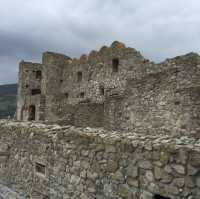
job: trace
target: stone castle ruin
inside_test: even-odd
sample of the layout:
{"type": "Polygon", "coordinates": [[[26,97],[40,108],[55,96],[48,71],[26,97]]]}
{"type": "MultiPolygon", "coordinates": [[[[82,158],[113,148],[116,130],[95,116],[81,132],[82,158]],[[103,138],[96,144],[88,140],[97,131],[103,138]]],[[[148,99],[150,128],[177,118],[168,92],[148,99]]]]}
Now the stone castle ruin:
{"type": "Polygon", "coordinates": [[[115,42],[109,47],[104,46],[98,51],[92,51],[87,55],[83,55],[78,59],[72,59],[65,55],[49,52],[43,54],[42,63],[21,62],[19,68],[18,100],[17,107],[17,121],[0,121],[0,197],[8,198],[8,194],[5,190],[9,188],[16,199],[24,198],[41,199],[200,199],[200,60],[200,56],[195,53],[191,53],[173,58],[157,64],[146,59],[135,49],[127,47],[122,43],[115,42]]]}
{"type": "Polygon", "coordinates": [[[48,52],[44,53],[42,59],[42,64],[37,63],[23,62],[20,63],[19,79],[19,88],[17,112],[17,119],[25,121],[46,121],[51,123],[55,123],[85,127],[104,127],[107,129],[130,130],[135,129],[154,129],[161,128],[165,130],[172,130],[177,128],[191,130],[199,126],[200,122],[199,100],[200,94],[200,58],[198,54],[192,53],[172,59],[169,59],[162,63],[156,64],[144,58],[139,52],[132,48],[127,48],[123,43],[115,42],[109,47],[104,46],[98,51],[92,51],[87,55],[82,55],[80,59],[73,59],[64,55],[48,52]]]}

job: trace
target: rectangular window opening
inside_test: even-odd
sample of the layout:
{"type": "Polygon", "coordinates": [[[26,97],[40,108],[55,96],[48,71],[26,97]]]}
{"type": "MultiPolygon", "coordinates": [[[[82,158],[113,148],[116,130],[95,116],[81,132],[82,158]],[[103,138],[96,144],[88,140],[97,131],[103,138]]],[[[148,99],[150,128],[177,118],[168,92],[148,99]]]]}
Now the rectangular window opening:
{"type": "Polygon", "coordinates": [[[37,70],[36,73],[36,79],[41,79],[42,77],[42,72],[39,70],[37,70]]]}
{"type": "Polygon", "coordinates": [[[81,92],[80,95],[81,98],[84,98],[85,94],[84,92],[81,92]]]}
{"type": "Polygon", "coordinates": [[[80,82],[82,81],[82,72],[80,70],[77,74],[77,81],[80,82]]]}
{"type": "Polygon", "coordinates": [[[112,60],[112,68],[113,72],[118,72],[119,68],[119,60],[120,59],[116,58],[112,60]]]}
{"type": "Polygon", "coordinates": [[[64,94],[67,99],[69,98],[69,93],[66,93],[64,94]]]}
{"type": "Polygon", "coordinates": [[[32,89],[31,91],[31,95],[36,95],[41,94],[41,90],[39,89],[32,89]]]}
{"type": "Polygon", "coordinates": [[[40,163],[37,163],[36,161],[35,166],[35,171],[40,174],[45,175],[46,171],[46,169],[45,165],[44,165],[40,163]]]}
{"type": "Polygon", "coordinates": [[[170,197],[160,196],[162,195],[156,194],[154,195],[154,199],[172,199],[170,197]]]}
{"type": "Polygon", "coordinates": [[[31,105],[30,104],[29,109],[28,121],[32,121],[35,120],[36,113],[36,109],[35,105],[31,105]]]}
{"type": "Polygon", "coordinates": [[[105,91],[104,92],[104,87],[101,86],[100,89],[100,95],[104,95],[105,91]]]}

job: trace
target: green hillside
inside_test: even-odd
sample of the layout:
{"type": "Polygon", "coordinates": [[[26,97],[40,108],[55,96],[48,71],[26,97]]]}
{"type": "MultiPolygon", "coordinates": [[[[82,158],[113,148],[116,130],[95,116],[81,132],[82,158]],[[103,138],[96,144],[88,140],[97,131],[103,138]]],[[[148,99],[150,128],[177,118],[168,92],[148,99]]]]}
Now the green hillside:
{"type": "Polygon", "coordinates": [[[9,117],[9,115],[12,119],[14,115],[16,110],[16,104],[17,88],[17,84],[11,84],[9,85],[0,85],[0,119],[5,119],[9,117]]]}

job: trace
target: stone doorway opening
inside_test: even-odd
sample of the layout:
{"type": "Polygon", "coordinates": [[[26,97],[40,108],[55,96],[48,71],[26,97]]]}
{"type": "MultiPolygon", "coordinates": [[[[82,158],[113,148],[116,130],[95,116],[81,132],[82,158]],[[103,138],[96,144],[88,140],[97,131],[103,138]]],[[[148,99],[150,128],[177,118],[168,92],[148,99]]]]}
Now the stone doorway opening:
{"type": "Polygon", "coordinates": [[[36,110],[35,105],[30,105],[29,107],[29,111],[28,120],[31,121],[35,120],[36,110]]]}
{"type": "Polygon", "coordinates": [[[156,194],[154,195],[154,199],[172,199],[170,197],[160,196],[162,195],[156,194]]]}

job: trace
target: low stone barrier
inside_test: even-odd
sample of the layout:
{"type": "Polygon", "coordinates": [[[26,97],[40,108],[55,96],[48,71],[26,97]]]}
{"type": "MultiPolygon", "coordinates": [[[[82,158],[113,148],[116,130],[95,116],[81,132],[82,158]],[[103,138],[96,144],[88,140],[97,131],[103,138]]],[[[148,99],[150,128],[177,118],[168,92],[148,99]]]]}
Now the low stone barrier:
{"type": "Polygon", "coordinates": [[[139,134],[132,132],[123,132],[109,131],[99,128],[76,128],[72,126],[44,125],[45,124],[0,121],[0,183],[12,187],[20,193],[25,193],[29,198],[48,199],[46,198],[59,199],[148,199],[200,199],[200,139],[196,137],[181,136],[179,137],[160,134],[154,135],[148,134],[139,134]]]}

